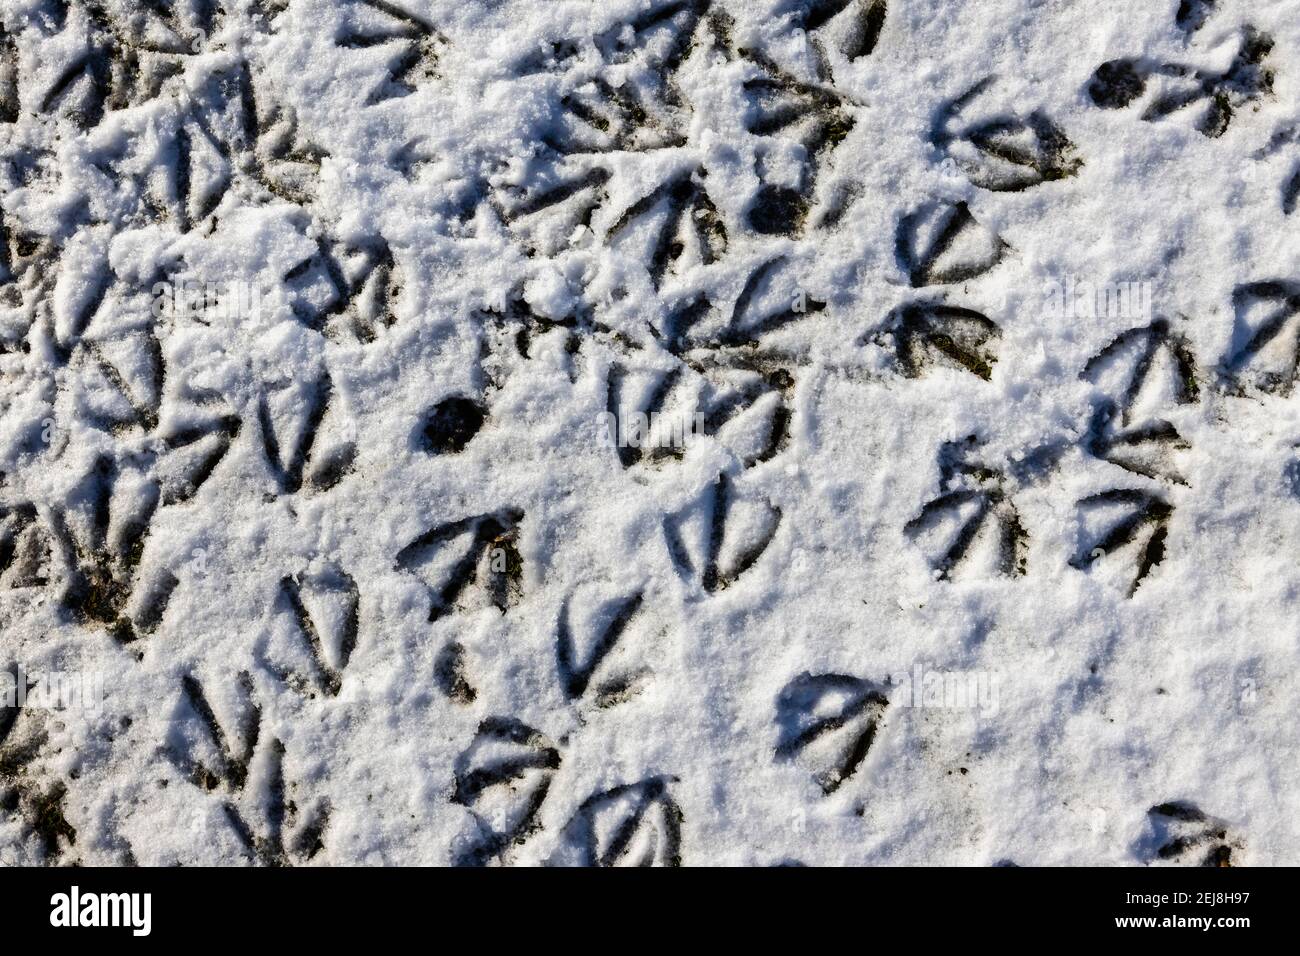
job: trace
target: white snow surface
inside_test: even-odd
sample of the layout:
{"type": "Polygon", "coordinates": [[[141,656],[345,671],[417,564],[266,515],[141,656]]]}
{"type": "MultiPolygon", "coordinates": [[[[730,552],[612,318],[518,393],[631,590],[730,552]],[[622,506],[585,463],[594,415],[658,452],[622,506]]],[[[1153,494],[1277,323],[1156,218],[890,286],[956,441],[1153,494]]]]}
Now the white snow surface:
{"type": "Polygon", "coordinates": [[[8,864],[396,864],[613,862],[1017,865],[1195,863],[1220,844],[1245,866],[1300,861],[1300,562],[1300,399],[1291,387],[1300,337],[1300,179],[1300,1],[1218,0],[1200,25],[1179,21],[1180,0],[880,2],[589,0],[4,1],[0,11],[0,159],[0,666],[97,682],[99,706],[5,707],[0,725],[0,862],[8,864]],[[662,404],[710,420],[680,455],[619,455],[603,416],[647,409],[662,404]],[[1146,283],[1149,312],[1051,315],[1045,290],[1066,283],[1146,283]],[[158,284],[190,281],[254,289],[259,307],[201,313],[155,310],[158,284]],[[424,440],[431,409],[456,396],[477,404],[486,419],[459,451],[424,440]],[[911,705],[917,671],[979,678],[988,706],[911,705]],[[1099,66],[1126,58],[1148,79],[1133,103],[1103,109],[1089,91],[1099,66]],[[947,251],[908,274],[908,223],[921,249],[963,213],[972,218],[947,251]],[[755,225],[762,191],[783,188],[808,208],[775,229],[755,225]],[[925,336],[906,322],[972,322],[973,312],[996,328],[972,353],[955,331],[925,336]],[[1163,116],[1150,104],[1186,83],[1209,94],[1163,116]],[[1066,145],[1035,166],[1018,150],[1048,129],[1066,145]],[[467,553],[474,578],[440,608],[440,595],[467,553]],[[586,681],[566,670],[565,633],[594,668],[586,681]],[[793,98],[795,114],[772,124],[764,96],[793,98]],[[584,183],[562,202],[527,204],[563,183],[584,183]],[[1258,64],[1239,65],[1251,38],[1268,46],[1258,64]],[[1189,851],[1160,854],[1170,833],[1188,835],[1189,851]],[[196,481],[199,442],[219,459],[196,481]],[[824,119],[842,140],[812,144],[824,119]],[[810,9],[844,8],[812,27],[810,9]],[[694,324],[670,318],[703,301],[694,324]]]}

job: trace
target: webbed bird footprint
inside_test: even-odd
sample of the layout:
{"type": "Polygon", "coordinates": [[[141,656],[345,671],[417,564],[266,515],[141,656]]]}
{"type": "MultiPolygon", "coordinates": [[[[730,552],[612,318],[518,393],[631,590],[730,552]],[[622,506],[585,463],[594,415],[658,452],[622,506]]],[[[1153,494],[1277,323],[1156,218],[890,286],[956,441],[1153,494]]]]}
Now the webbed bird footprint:
{"type": "Polygon", "coordinates": [[[901,218],[896,231],[895,252],[913,288],[962,282],[986,273],[1002,261],[1008,248],[1001,237],[977,221],[966,203],[929,202],[901,218]]]}
{"type": "Polygon", "coordinates": [[[329,374],[325,374],[313,382],[292,382],[279,390],[264,392],[259,398],[257,412],[266,459],[272,473],[283,494],[294,494],[301,490],[309,494],[329,490],[348,473],[355,455],[355,443],[337,427],[330,427],[330,413],[337,401],[329,374]]]}
{"type": "Polygon", "coordinates": [[[1269,280],[1243,284],[1235,288],[1232,297],[1235,316],[1233,346],[1222,363],[1224,375],[1229,385],[1239,394],[1255,392],[1288,396],[1294,387],[1300,355],[1300,281],[1269,280]]]}
{"type": "Polygon", "coordinates": [[[834,48],[850,62],[869,55],[875,50],[885,23],[888,8],[886,0],[813,0],[801,18],[800,25],[805,32],[812,35],[819,62],[819,77],[829,79],[830,71],[826,63],[824,38],[833,40],[834,48]]]}
{"type": "Polygon", "coordinates": [[[368,93],[366,105],[372,105],[411,94],[425,83],[438,77],[439,56],[449,41],[431,22],[391,0],[358,0],[349,12],[350,23],[344,28],[346,32],[334,41],[339,47],[356,51],[381,50],[379,56],[388,76],[368,93]]]}
{"type": "Polygon", "coordinates": [[[1190,447],[1167,417],[1175,406],[1192,404],[1199,395],[1195,361],[1185,338],[1171,330],[1168,321],[1160,319],[1145,327],[1128,330],[1117,337],[1088,362],[1080,376],[1102,389],[1104,398],[1095,404],[1089,439],[1089,450],[1096,456],[1145,477],[1164,478],[1180,483],[1184,481],[1177,454],[1190,447]]]}
{"type": "Polygon", "coordinates": [[[682,172],[652,190],[627,208],[607,231],[606,241],[618,254],[625,254],[624,246],[633,247],[638,241],[643,248],[637,258],[646,261],[652,286],[657,290],[666,276],[681,272],[691,265],[710,266],[725,254],[727,246],[727,230],[706,188],[705,171],[702,167],[693,171],[682,172]]]}
{"type": "Polygon", "coordinates": [[[82,482],[74,502],[52,513],[52,538],[64,569],[62,603],[79,620],[104,627],[124,645],[156,628],[179,581],[166,566],[153,562],[141,568],[150,527],[160,502],[159,486],[145,473],[102,456],[82,482]]]}
{"type": "Polygon", "coordinates": [[[996,323],[975,310],[938,303],[912,303],[895,310],[870,340],[888,350],[893,356],[899,372],[907,378],[923,377],[929,367],[936,364],[967,372],[987,381],[991,378],[1001,332],[996,323]]]}
{"type": "Polygon", "coordinates": [[[323,836],[331,809],[327,799],[313,800],[311,811],[299,817],[298,800],[288,799],[283,765],[285,749],[278,739],[262,737],[262,711],[255,699],[251,676],[241,671],[236,681],[235,722],[239,739],[235,740],[217,716],[201,682],[191,674],[182,678],[182,704],[172,722],[167,748],[170,758],[195,786],[206,792],[219,791],[223,813],[235,835],[255,862],[265,866],[281,866],[309,860],[323,848],[323,836]]]}
{"type": "Polygon", "coordinates": [[[697,581],[706,593],[714,593],[732,585],[755,565],[773,541],[781,523],[782,510],[769,501],[746,493],[725,473],[720,473],[713,486],[705,490],[699,501],[665,517],[663,525],[670,555],[679,575],[687,580],[697,581]]]}
{"type": "Polygon", "coordinates": [[[522,559],[517,546],[519,528],[524,516],[522,511],[505,509],[498,512],[477,515],[435,526],[402,549],[397,556],[397,565],[420,578],[428,588],[431,604],[429,620],[434,621],[454,610],[469,610],[490,605],[504,613],[522,598],[522,559]]]}
{"type": "Polygon", "coordinates": [[[317,236],[315,251],[291,268],[282,279],[291,296],[291,308],[295,317],[307,327],[322,332],[333,340],[364,345],[371,343],[396,322],[402,303],[405,275],[397,263],[390,246],[382,237],[376,236],[349,242],[340,242],[325,236],[317,236]]]}
{"type": "Polygon", "coordinates": [[[702,436],[713,436],[741,460],[746,468],[774,457],[789,442],[791,414],[786,400],[793,383],[782,369],[765,373],[741,367],[713,367],[696,369],[681,363],[667,372],[615,362],[610,369],[607,390],[607,430],[624,469],[639,464],[653,465],[683,457],[692,442],[702,436]]]}
{"type": "Polygon", "coordinates": [[[951,158],[975,186],[997,192],[1018,191],[1074,175],[1082,165],[1074,146],[1060,127],[1042,112],[1035,109],[1026,117],[1003,114],[967,122],[964,117],[992,84],[993,77],[981,81],[943,108],[931,132],[931,142],[951,158]]]}
{"type": "Polygon", "coordinates": [[[1151,836],[1142,853],[1145,863],[1188,864],[1209,867],[1231,867],[1233,863],[1233,849],[1240,849],[1240,842],[1231,836],[1224,821],[1209,816],[1192,803],[1185,801],[1173,801],[1152,807],[1147,813],[1151,836]]]}
{"type": "Polygon", "coordinates": [[[928,562],[940,580],[952,580],[961,575],[984,576],[993,573],[1016,578],[1026,572],[1027,535],[1007,488],[1007,478],[1002,472],[968,460],[966,454],[973,445],[967,442],[949,444],[939,451],[941,494],[922,506],[919,514],[906,524],[904,531],[927,555],[928,562]]]}
{"type": "Polygon", "coordinates": [[[884,689],[868,681],[842,674],[813,674],[804,672],[787,683],[777,698],[775,718],[779,731],[775,754],[779,760],[796,760],[813,769],[813,777],[826,795],[833,793],[855,774],[867,757],[875,739],[888,702],[884,689]]]}
{"type": "Polygon", "coordinates": [[[681,835],[683,813],[669,791],[669,784],[677,782],[674,777],[655,776],[634,783],[620,785],[591,796],[583,802],[560,834],[560,845],[547,862],[552,865],[653,867],[658,866],[680,866],[682,858],[681,835]]]}
{"type": "Polygon", "coordinates": [[[765,235],[796,236],[803,230],[821,168],[832,153],[853,129],[855,122],[840,95],[830,88],[799,82],[754,49],[742,49],[740,53],[762,71],[742,84],[750,106],[746,119],[746,129],[757,137],[780,137],[798,143],[805,157],[797,182],[763,182],[751,201],[747,216],[748,225],[754,232],[765,235]]]}
{"type": "Polygon", "coordinates": [[[645,591],[638,591],[601,602],[599,593],[582,602],[575,609],[575,595],[570,595],[562,605],[557,623],[556,642],[557,671],[565,694],[570,700],[582,699],[589,691],[597,707],[609,707],[634,695],[651,673],[642,663],[651,635],[646,633],[653,624],[644,613],[645,591]]]}
{"type": "Polygon", "coordinates": [[[496,187],[493,194],[493,206],[513,235],[529,249],[548,257],[557,255],[568,248],[580,228],[590,228],[596,213],[608,199],[608,185],[612,174],[600,167],[572,169],[558,166],[537,184],[526,187],[509,185],[496,187]]]}
{"type": "Polygon", "coordinates": [[[1165,558],[1170,521],[1175,508],[1164,499],[1155,493],[1134,489],[1113,489],[1086,497],[1078,502],[1079,517],[1083,538],[1081,546],[1070,561],[1071,566],[1081,570],[1090,569],[1102,559],[1114,553],[1128,553],[1134,556],[1136,570],[1126,591],[1130,597],[1149,575],[1165,558]]]}
{"type": "Polygon", "coordinates": [[[1263,64],[1275,44],[1272,37],[1246,24],[1234,60],[1223,70],[1203,69],[1178,63],[1162,63],[1145,58],[1120,58],[1103,63],[1090,78],[1087,91],[1094,104],[1104,109],[1122,109],[1143,98],[1149,87],[1157,88],[1140,116],[1143,121],[1158,121],[1198,105],[1197,130],[1209,138],[1217,138],[1226,131],[1235,113],[1244,106],[1273,92],[1274,71],[1263,64]]]}
{"type": "Polygon", "coordinates": [[[343,674],[357,645],[359,628],[359,591],[355,580],[340,568],[332,566],[311,573],[283,578],[278,589],[276,612],[287,611],[295,626],[300,645],[296,650],[307,653],[306,667],[293,660],[303,656],[291,653],[290,662],[280,669],[291,683],[301,686],[311,680],[326,696],[336,696],[341,689],[343,674]],[[305,679],[299,672],[304,670],[309,674],[305,679]]]}
{"type": "Polygon", "coordinates": [[[522,844],[541,827],[537,818],[561,759],[559,749],[540,732],[512,717],[493,716],[482,721],[471,744],[455,761],[455,782],[451,802],[465,807],[473,815],[475,830],[455,859],[456,865],[480,866],[503,859],[512,847],[522,844]]]}

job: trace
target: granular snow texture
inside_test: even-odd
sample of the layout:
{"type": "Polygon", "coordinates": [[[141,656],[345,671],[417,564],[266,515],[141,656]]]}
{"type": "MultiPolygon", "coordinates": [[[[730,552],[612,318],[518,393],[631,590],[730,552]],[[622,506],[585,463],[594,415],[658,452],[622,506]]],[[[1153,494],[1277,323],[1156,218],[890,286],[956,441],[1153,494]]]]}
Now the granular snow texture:
{"type": "Polygon", "coordinates": [[[1300,0],[262,0],[2,0],[0,41],[0,864],[1272,864],[1300,862],[1300,398],[1300,0]]]}

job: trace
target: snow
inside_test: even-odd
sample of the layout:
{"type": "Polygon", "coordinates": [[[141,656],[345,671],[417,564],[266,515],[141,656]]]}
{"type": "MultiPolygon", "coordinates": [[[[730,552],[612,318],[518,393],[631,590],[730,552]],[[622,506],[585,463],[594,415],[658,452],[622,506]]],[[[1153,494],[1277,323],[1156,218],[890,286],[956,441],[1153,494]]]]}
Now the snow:
{"type": "Polygon", "coordinates": [[[1300,328],[1300,244],[1295,243],[1300,17],[1296,0],[1165,2],[666,0],[372,0],[178,0],[158,8],[117,0],[12,0],[0,15],[0,175],[0,665],[102,685],[99,705],[0,709],[0,862],[109,864],[785,863],[994,865],[1198,863],[1227,846],[1234,865],[1297,862],[1297,734],[1300,408],[1293,387],[1300,328]],[[685,448],[615,448],[606,413],[704,416],[685,448]],[[1124,58],[1146,73],[1140,97],[1107,109],[1089,91],[1100,66],[1124,58]],[[256,308],[154,309],[157,285],[247,293],[256,308]],[[462,423],[467,439],[428,440],[431,411],[463,398],[486,414],[462,423]],[[1219,93],[1161,114],[1161,98],[1183,88],[1219,93]],[[33,809],[52,793],[68,828],[55,830],[33,809]],[[1106,294],[1132,283],[1131,308],[1106,309],[1106,294]]]}

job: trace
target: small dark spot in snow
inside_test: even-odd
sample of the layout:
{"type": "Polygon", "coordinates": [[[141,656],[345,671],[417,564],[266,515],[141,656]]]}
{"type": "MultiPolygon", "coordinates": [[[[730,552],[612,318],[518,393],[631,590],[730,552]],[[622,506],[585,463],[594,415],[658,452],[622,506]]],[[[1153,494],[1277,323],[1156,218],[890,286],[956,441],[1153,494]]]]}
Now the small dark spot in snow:
{"type": "Polygon", "coordinates": [[[1138,72],[1133,62],[1124,58],[1103,63],[1095,72],[1088,87],[1089,96],[1097,106],[1108,109],[1123,108],[1145,91],[1146,81],[1138,72]]]}
{"type": "Polygon", "coordinates": [[[456,396],[442,400],[430,413],[423,431],[427,449],[431,454],[454,453],[461,452],[484,424],[485,412],[482,406],[463,396],[456,396]]]}
{"type": "Polygon", "coordinates": [[[798,191],[785,187],[766,185],[760,189],[749,212],[749,224],[754,231],[766,235],[792,235],[799,230],[808,211],[808,202],[798,191]]]}

